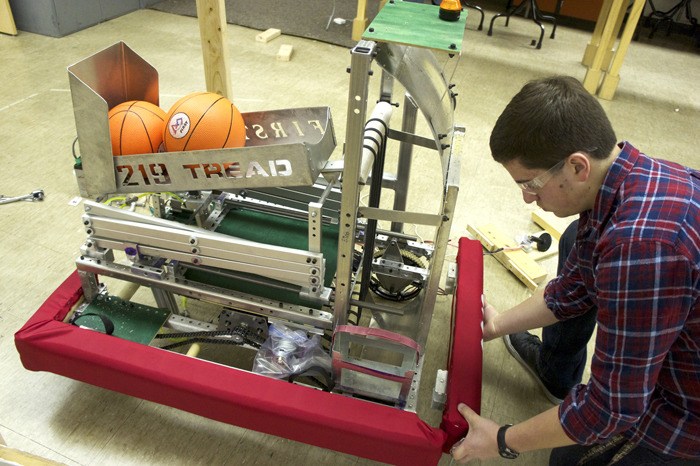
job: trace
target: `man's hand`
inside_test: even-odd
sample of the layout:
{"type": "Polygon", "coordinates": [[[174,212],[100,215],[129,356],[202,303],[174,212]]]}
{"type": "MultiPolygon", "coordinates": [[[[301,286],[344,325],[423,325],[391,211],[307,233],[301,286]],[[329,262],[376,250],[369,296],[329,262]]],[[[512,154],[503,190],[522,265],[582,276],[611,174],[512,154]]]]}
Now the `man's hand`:
{"type": "Polygon", "coordinates": [[[488,419],[481,417],[466,405],[459,403],[458,410],[468,423],[469,429],[467,436],[452,447],[451,453],[456,462],[460,464],[465,464],[471,460],[492,458],[499,456],[497,441],[497,436],[499,425],[488,419]]]}
{"type": "Polygon", "coordinates": [[[483,329],[483,341],[489,341],[499,336],[495,324],[495,318],[498,313],[495,308],[491,305],[487,303],[485,297],[482,296],[482,300],[483,306],[482,308],[484,324],[483,329]]]}

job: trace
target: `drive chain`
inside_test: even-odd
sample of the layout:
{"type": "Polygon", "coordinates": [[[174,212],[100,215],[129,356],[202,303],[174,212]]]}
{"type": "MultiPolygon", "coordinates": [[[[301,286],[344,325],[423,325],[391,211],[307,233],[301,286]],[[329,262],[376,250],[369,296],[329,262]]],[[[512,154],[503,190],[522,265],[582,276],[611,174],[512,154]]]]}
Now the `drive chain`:
{"type": "Polygon", "coordinates": [[[154,338],[161,339],[184,339],[184,341],[177,342],[161,347],[163,349],[170,349],[194,343],[207,343],[241,345],[247,344],[255,348],[260,348],[264,340],[255,333],[241,327],[235,327],[237,328],[226,330],[204,331],[176,333],[159,334],[154,338]],[[236,335],[241,339],[231,338],[219,338],[222,337],[235,337],[236,335]]]}

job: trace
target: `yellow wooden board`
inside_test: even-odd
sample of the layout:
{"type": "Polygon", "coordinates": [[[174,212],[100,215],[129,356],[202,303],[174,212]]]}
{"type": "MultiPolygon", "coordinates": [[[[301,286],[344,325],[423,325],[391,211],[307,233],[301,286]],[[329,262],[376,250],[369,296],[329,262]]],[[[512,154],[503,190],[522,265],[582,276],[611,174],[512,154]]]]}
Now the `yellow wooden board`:
{"type": "Polygon", "coordinates": [[[547,276],[547,271],[524,251],[522,249],[512,250],[507,249],[518,246],[515,241],[499,231],[495,226],[489,224],[484,226],[474,227],[468,224],[467,229],[476,239],[480,241],[483,247],[492,253],[493,257],[497,259],[500,263],[510,271],[530,289],[534,291],[547,276]],[[505,250],[499,251],[502,247],[505,250]]]}
{"type": "Polygon", "coordinates": [[[573,216],[561,218],[552,213],[539,209],[531,212],[531,217],[533,221],[551,235],[555,240],[559,241],[564,231],[578,216],[573,216]]]}
{"type": "Polygon", "coordinates": [[[0,33],[3,33],[12,35],[16,35],[17,31],[16,27],[9,3],[9,0],[0,0],[0,33]]]}
{"type": "Polygon", "coordinates": [[[23,451],[1,445],[0,446],[0,464],[16,464],[24,466],[65,466],[65,464],[46,459],[23,451]]]}
{"type": "Polygon", "coordinates": [[[228,56],[226,11],[224,0],[196,0],[197,11],[203,55],[205,78],[207,91],[219,94],[232,100],[230,73],[227,63],[228,56]]]}

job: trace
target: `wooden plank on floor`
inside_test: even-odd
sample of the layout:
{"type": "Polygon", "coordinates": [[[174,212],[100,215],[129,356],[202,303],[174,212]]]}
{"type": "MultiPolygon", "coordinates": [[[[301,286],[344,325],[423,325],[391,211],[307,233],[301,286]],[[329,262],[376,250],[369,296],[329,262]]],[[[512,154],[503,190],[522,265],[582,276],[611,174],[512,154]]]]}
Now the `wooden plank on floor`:
{"type": "Polygon", "coordinates": [[[552,213],[539,209],[532,212],[531,215],[533,221],[547,232],[555,239],[559,241],[563,233],[570,223],[574,221],[578,216],[573,216],[561,218],[552,213]]]}
{"type": "Polygon", "coordinates": [[[0,464],[15,464],[25,466],[65,466],[64,463],[60,463],[19,450],[5,446],[0,445],[0,464]]]}
{"type": "Polygon", "coordinates": [[[266,43],[280,36],[281,34],[281,29],[270,28],[256,35],[256,42],[266,43]]]}
{"type": "Polygon", "coordinates": [[[282,45],[281,45],[277,54],[277,60],[282,61],[290,61],[293,50],[293,46],[289,44],[284,44],[282,45]]]}
{"type": "Polygon", "coordinates": [[[17,35],[17,31],[16,27],[10,6],[9,0],[0,0],[0,33],[8,34],[13,35],[17,35]]]}
{"type": "Polygon", "coordinates": [[[534,291],[547,276],[547,271],[533,259],[529,257],[527,253],[521,249],[509,249],[519,247],[516,242],[500,231],[493,225],[487,225],[476,227],[468,225],[467,229],[500,263],[510,271],[530,289],[534,291]]]}

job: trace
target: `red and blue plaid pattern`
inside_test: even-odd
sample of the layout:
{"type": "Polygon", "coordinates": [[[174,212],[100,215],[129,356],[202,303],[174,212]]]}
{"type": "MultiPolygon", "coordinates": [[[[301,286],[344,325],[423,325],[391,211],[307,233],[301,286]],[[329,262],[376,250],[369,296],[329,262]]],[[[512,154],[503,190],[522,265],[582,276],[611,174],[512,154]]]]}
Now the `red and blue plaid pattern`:
{"type": "Polygon", "coordinates": [[[594,307],[598,308],[595,351],[592,357],[590,382],[575,388],[559,408],[560,422],[569,436],[579,444],[601,443],[621,432],[632,441],[667,454],[690,458],[700,458],[700,171],[648,157],[627,143],[621,143],[622,151],[609,170],[592,210],[581,214],[576,244],[561,275],[546,286],[545,297],[548,306],[560,320],[579,315],[594,307]]]}

